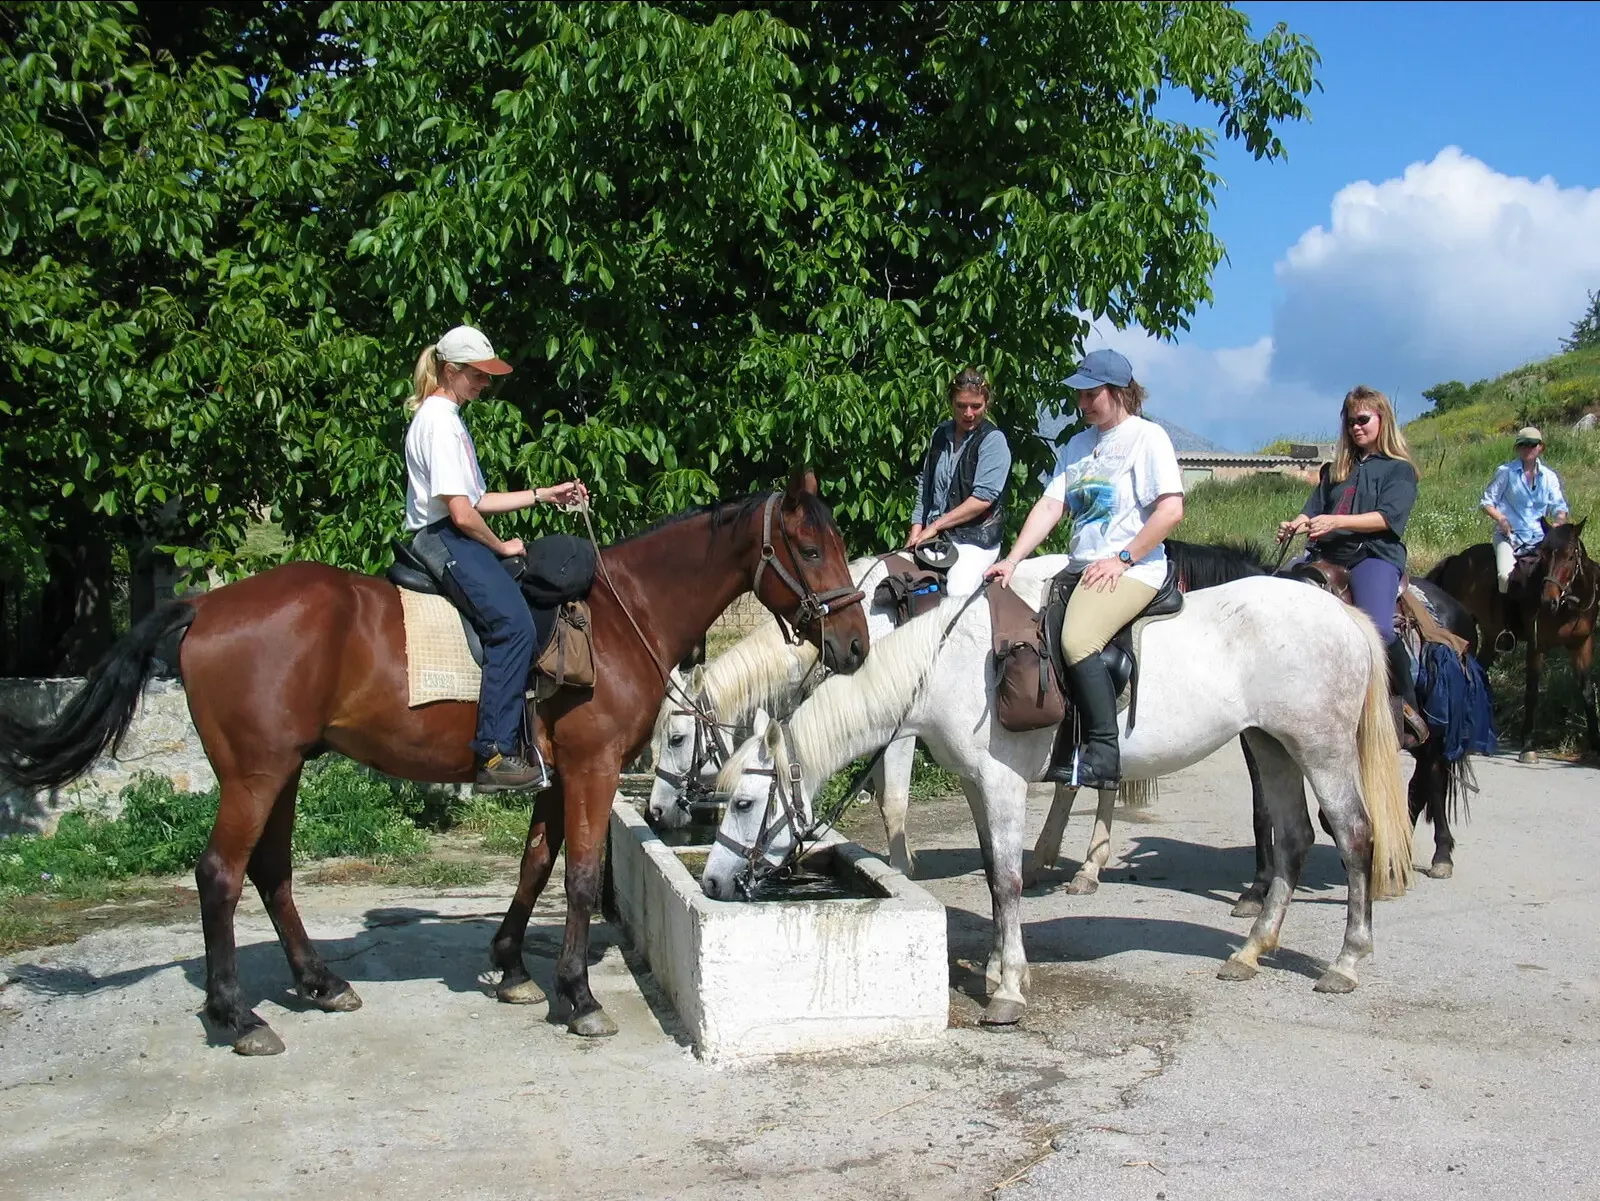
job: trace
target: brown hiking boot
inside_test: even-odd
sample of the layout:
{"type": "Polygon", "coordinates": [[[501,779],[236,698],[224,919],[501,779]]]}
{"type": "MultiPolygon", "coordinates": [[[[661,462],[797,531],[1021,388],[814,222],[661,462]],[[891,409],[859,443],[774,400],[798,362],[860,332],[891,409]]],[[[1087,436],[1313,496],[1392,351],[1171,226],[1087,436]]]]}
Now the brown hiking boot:
{"type": "Polygon", "coordinates": [[[535,766],[516,756],[497,753],[481,762],[476,773],[474,792],[479,794],[503,791],[526,790],[539,791],[549,787],[552,781],[541,759],[535,766]]]}

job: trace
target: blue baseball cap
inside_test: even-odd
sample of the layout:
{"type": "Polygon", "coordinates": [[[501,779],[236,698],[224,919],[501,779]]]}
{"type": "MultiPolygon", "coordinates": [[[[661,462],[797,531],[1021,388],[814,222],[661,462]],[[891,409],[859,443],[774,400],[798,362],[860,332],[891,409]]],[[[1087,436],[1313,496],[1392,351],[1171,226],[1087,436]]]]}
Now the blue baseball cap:
{"type": "Polygon", "coordinates": [[[1089,353],[1078,366],[1074,375],[1065,381],[1066,387],[1083,390],[1092,389],[1104,385],[1126,388],[1133,380],[1132,368],[1127,358],[1115,350],[1103,349],[1089,353]]]}

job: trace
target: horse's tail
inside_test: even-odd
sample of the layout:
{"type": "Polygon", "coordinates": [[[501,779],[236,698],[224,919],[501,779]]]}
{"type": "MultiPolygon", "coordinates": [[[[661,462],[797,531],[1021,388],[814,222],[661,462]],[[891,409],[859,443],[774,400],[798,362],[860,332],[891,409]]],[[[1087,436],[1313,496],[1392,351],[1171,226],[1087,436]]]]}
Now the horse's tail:
{"type": "Polygon", "coordinates": [[[57,789],[79,776],[109,747],[118,748],[131,722],[160,644],[171,634],[188,628],[197,614],[194,602],[176,601],[156,609],[140,621],[90,670],[84,686],[54,719],[36,727],[0,714],[0,775],[27,789],[57,789]]]}
{"type": "Polygon", "coordinates": [[[1138,809],[1147,808],[1156,802],[1159,797],[1159,779],[1139,780],[1124,779],[1120,782],[1118,800],[1127,809],[1138,809]]]}
{"type": "Polygon", "coordinates": [[[1413,885],[1412,830],[1406,794],[1401,780],[1398,751],[1399,741],[1390,704],[1386,650],[1372,622],[1361,611],[1347,606],[1347,613],[1362,632],[1367,645],[1369,662],[1367,684],[1357,732],[1357,748],[1362,798],[1372,830],[1372,895],[1378,899],[1403,895],[1413,885]]]}

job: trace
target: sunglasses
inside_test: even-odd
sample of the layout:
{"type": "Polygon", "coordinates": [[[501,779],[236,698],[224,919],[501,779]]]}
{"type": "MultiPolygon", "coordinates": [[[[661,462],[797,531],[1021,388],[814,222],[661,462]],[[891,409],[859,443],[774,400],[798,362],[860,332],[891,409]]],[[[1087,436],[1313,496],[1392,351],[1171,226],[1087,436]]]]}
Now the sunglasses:
{"type": "Polygon", "coordinates": [[[1351,427],[1362,427],[1376,419],[1374,414],[1366,413],[1351,416],[1346,419],[1346,424],[1351,427]]]}

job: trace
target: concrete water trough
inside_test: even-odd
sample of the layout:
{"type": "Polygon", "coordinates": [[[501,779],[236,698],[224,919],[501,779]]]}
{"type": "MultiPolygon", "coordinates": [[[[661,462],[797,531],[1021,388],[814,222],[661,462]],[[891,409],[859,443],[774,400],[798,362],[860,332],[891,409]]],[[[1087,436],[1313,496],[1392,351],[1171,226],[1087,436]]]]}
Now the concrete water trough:
{"type": "Polygon", "coordinates": [[[702,1058],[721,1059],[857,1047],[940,1036],[948,1022],[948,968],[945,912],[932,896],[862,848],[835,835],[823,841],[802,866],[813,873],[834,875],[850,896],[822,899],[723,902],[707,899],[685,862],[701,859],[708,846],[666,846],[627,798],[617,795],[610,821],[610,865],[615,913],[635,948],[643,954],[702,1058]]]}

